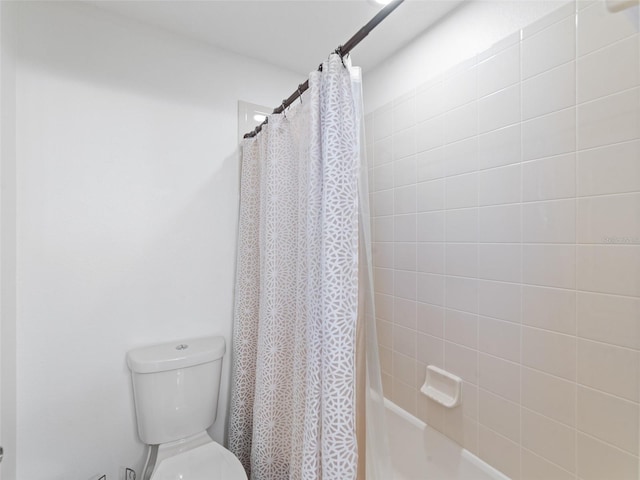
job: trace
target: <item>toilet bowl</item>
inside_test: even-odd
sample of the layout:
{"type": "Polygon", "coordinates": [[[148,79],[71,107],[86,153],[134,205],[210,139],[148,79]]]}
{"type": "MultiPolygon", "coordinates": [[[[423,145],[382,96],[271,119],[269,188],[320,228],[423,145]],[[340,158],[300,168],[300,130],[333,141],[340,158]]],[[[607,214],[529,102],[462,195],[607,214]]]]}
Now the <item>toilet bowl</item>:
{"type": "Polygon", "coordinates": [[[156,464],[145,466],[145,472],[150,472],[149,480],[205,479],[212,480],[246,480],[246,475],[241,464],[233,454],[211,439],[205,431],[189,439],[151,447],[149,457],[156,464]],[[154,458],[152,453],[155,447],[157,451],[154,458]]]}
{"type": "Polygon", "coordinates": [[[222,358],[225,352],[225,343],[223,337],[209,337],[134,349],[127,354],[127,362],[131,371],[139,438],[150,447],[141,480],[247,480],[246,474],[240,462],[234,455],[212,439],[206,431],[216,420],[222,358]]]}

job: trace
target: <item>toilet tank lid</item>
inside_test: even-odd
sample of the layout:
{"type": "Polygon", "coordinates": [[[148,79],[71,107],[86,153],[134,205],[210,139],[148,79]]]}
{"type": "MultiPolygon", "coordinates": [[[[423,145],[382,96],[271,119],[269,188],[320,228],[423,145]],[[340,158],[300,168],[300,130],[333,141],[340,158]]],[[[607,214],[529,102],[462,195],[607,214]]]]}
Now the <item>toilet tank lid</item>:
{"type": "Polygon", "coordinates": [[[220,359],[225,354],[225,337],[215,336],[166,343],[152,346],[138,348],[127,352],[127,362],[131,371],[138,373],[152,373],[190,367],[220,359]]]}

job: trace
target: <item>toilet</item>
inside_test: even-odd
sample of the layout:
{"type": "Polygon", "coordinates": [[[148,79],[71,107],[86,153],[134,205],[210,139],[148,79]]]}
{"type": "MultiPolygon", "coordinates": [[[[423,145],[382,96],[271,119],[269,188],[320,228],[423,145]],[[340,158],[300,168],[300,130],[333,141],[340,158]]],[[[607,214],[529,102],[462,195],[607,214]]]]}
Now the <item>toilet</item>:
{"type": "Polygon", "coordinates": [[[248,480],[240,461],[229,451],[212,439],[206,431],[216,420],[222,362],[225,351],[224,337],[215,336],[140,348],[127,352],[127,362],[131,372],[139,438],[150,447],[141,480],[248,480]]]}

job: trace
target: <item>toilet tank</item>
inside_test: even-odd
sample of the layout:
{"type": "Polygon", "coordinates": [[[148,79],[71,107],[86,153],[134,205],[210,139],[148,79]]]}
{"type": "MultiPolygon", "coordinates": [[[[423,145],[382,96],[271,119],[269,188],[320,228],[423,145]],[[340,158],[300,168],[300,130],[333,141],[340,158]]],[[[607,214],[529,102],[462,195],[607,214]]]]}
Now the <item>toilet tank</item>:
{"type": "Polygon", "coordinates": [[[127,362],[131,372],[139,437],[146,444],[152,445],[165,443],[185,438],[205,430],[213,424],[216,418],[222,361],[225,350],[225,342],[223,337],[217,336],[168,343],[135,349],[127,353],[127,362]]]}

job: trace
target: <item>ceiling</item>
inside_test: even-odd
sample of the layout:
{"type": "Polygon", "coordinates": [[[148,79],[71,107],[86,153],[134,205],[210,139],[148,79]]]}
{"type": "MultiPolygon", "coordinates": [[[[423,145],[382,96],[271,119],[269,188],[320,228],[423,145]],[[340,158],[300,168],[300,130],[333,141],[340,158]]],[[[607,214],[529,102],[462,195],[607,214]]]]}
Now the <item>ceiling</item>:
{"type": "MultiPolygon", "coordinates": [[[[119,0],[87,0],[95,6],[194,38],[239,54],[258,59],[304,75],[315,68],[332,50],[348,39],[378,12],[381,7],[368,0],[291,0],[287,1],[255,0],[251,1],[239,0],[173,0],[151,1],[119,0]]],[[[370,70],[465,0],[406,0],[353,51],[354,64],[370,70]]]]}

